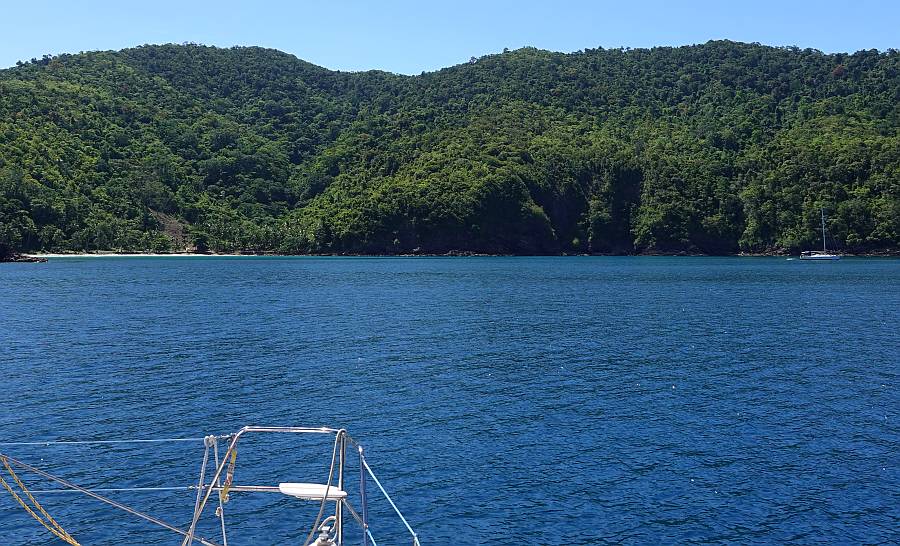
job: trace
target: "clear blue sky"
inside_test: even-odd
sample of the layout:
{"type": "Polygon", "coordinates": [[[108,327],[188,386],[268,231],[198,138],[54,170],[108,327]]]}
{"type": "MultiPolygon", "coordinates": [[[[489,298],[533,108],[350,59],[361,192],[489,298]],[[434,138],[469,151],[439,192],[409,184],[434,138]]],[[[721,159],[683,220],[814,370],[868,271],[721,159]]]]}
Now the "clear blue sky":
{"type": "Polygon", "coordinates": [[[101,0],[33,1],[9,0],[0,8],[0,68],[41,55],[102,49],[118,49],[147,43],[194,42],[220,46],[257,45],[280,49],[317,64],[337,70],[381,69],[410,75],[464,62],[470,57],[528,45],[563,52],[596,47],[648,47],[656,45],[684,45],[720,39],[815,48],[828,52],[900,48],[900,0],[858,0],[843,2],[827,0],[743,0],[693,1],[635,0],[555,1],[385,0],[357,1],[325,0],[308,1],[152,0],[101,0]]]}

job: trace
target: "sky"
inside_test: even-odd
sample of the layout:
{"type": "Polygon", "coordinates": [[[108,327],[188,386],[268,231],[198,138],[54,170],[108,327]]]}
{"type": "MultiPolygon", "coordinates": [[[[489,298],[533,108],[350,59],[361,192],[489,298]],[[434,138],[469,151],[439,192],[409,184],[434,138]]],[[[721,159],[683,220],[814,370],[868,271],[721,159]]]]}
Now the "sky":
{"type": "Polygon", "coordinates": [[[688,45],[719,39],[814,48],[830,53],[874,49],[900,48],[900,0],[859,0],[841,2],[829,0],[725,0],[715,1],[613,0],[475,1],[469,0],[365,1],[320,0],[270,1],[146,0],[138,3],[125,0],[5,0],[0,11],[0,68],[46,54],[125,48],[143,44],[192,42],[218,46],[253,45],[276,48],[313,63],[338,71],[378,69],[405,74],[416,74],[458,64],[478,56],[526,46],[565,52],[589,48],[643,47],[688,45]]]}

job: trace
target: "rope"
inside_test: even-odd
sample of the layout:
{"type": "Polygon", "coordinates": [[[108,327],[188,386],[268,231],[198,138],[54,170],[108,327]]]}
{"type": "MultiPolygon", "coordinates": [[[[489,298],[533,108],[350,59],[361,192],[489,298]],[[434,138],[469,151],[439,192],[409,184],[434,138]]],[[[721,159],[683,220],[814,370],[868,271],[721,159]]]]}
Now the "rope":
{"type": "Polygon", "coordinates": [[[205,445],[205,449],[200,471],[199,482],[197,489],[197,494],[195,504],[194,515],[192,523],[182,544],[182,546],[192,543],[195,529],[195,523],[198,518],[197,510],[198,510],[203,490],[205,474],[210,451],[210,447],[206,440],[204,440],[205,445]]]}
{"type": "Polygon", "coordinates": [[[10,475],[32,503],[47,519],[59,532],[60,538],[71,544],[78,544],[77,541],[62,528],[60,524],[53,519],[34,497],[13,470],[6,458],[1,458],[5,468],[10,475]]]}
{"type": "Polygon", "coordinates": [[[230,460],[226,472],[226,476],[223,487],[219,492],[219,498],[222,503],[227,503],[229,499],[229,492],[233,484],[235,464],[236,465],[237,448],[236,447],[231,451],[230,460]]]}
{"type": "MultiPolygon", "coordinates": [[[[233,462],[236,456],[235,452],[238,440],[244,432],[311,432],[324,433],[337,432],[336,441],[329,473],[329,482],[326,486],[326,491],[316,520],[320,520],[331,484],[335,463],[338,437],[347,433],[343,428],[335,431],[331,429],[307,429],[284,427],[244,427],[236,434],[218,437],[222,439],[232,439],[223,456],[223,460],[217,467],[216,471],[211,479],[212,483],[218,483],[222,473],[230,456],[232,460],[231,472],[233,473],[233,462]]],[[[199,512],[202,512],[212,493],[214,488],[209,486],[200,504],[199,512]]],[[[231,486],[226,475],[226,480],[223,485],[223,489],[231,486]]],[[[317,522],[310,534],[314,534],[319,522],[317,522]]],[[[309,535],[304,546],[309,546],[309,535]]]]}
{"type": "Polygon", "coordinates": [[[413,537],[414,545],[419,546],[419,541],[417,535],[412,528],[377,478],[366,461],[363,462],[363,463],[367,471],[399,517],[413,537]]]}
{"type": "Polygon", "coordinates": [[[124,440],[70,441],[23,442],[0,442],[0,446],[41,446],[64,445],[110,444],[152,443],[173,442],[184,442],[203,441],[203,438],[164,438],[162,439],[146,439],[124,440]]]}
{"type": "MultiPolygon", "coordinates": [[[[221,524],[223,546],[228,546],[224,513],[224,508],[221,496],[219,499],[219,504],[216,512],[219,517],[221,524]]],[[[218,441],[217,437],[212,439],[215,468],[218,468],[219,464],[218,447],[218,441]]],[[[220,486],[221,482],[218,480],[210,483],[216,486],[220,486]]]]}
{"type": "Polygon", "coordinates": [[[81,545],[53,519],[33,496],[24,485],[9,465],[5,457],[0,457],[4,466],[19,487],[33,504],[47,519],[47,522],[40,516],[29,506],[22,499],[11,487],[1,475],[0,478],[0,483],[26,511],[27,513],[40,523],[53,534],[65,542],[73,546],[79,546],[81,545]]]}
{"type": "Polygon", "coordinates": [[[27,505],[2,477],[0,477],[0,483],[25,510],[32,517],[43,525],[48,530],[53,534],[62,540],[70,544],[77,545],[77,542],[72,542],[49,524],[37,514],[34,511],[31,507],[27,505]]]}
{"type": "MultiPolygon", "coordinates": [[[[70,545],[79,546],[77,542],[46,512],[21,481],[12,469],[9,462],[62,485],[68,489],[34,491],[38,493],[63,493],[77,491],[136,516],[180,534],[186,538],[183,544],[199,542],[207,546],[218,546],[202,537],[193,537],[193,531],[213,489],[218,489],[219,495],[218,514],[221,520],[224,545],[227,545],[223,505],[228,499],[228,493],[232,486],[236,457],[236,441],[241,433],[201,438],[177,438],[114,440],[79,440],[12,442],[0,442],[0,446],[108,445],[177,442],[204,442],[206,448],[199,486],[86,489],[0,453],[0,459],[12,477],[28,498],[49,521],[45,521],[23,500],[0,475],[0,483],[29,514],[55,535],[70,545]],[[180,491],[198,489],[198,504],[195,500],[195,512],[189,531],[185,531],[156,518],[102,496],[95,492],[144,491],[180,491]],[[204,486],[203,476],[208,458],[210,444],[209,439],[213,440],[216,471],[208,488],[204,486]],[[218,456],[218,443],[219,439],[233,439],[220,463],[218,456]],[[227,464],[228,468],[224,482],[220,481],[220,476],[227,464]]],[[[337,432],[335,441],[326,489],[313,527],[303,545],[308,546],[321,521],[333,480],[338,447],[342,434],[353,446],[359,444],[343,430],[321,429],[303,429],[302,432],[337,432]]],[[[365,460],[361,460],[363,465],[410,533],[416,546],[420,545],[418,537],[365,460]]],[[[242,430],[278,432],[296,432],[292,429],[266,429],[259,427],[246,427],[242,430]]],[[[367,527],[364,532],[375,546],[375,539],[367,527]]],[[[359,515],[347,504],[352,516],[359,521],[359,515]]]]}
{"type": "MultiPolygon", "coordinates": [[[[196,489],[196,486],[171,486],[169,487],[142,487],[120,488],[94,488],[88,490],[94,492],[143,492],[166,491],[188,491],[196,489]]],[[[48,489],[44,490],[35,490],[31,493],[38,494],[74,493],[80,493],[80,491],[68,489],[48,489]]]]}
{"type": "MultiPolygon", "coordinates": [[[[10,457],[0,455],[4,460],[8,459],[11,463],[52,481],[59,483],[67,488],[76,490],[98,500],[150,522],[170,530],[184,536],[188,533],[166,522],[100,495],[66,480],[10,457]]],[[[195,537],[194,540],[199,542],[205,546],[218,546],[218,545],[201,537],[195,537]]]]}
{"type": "Polygon", "coordinates": [[[322,499],[317,517],[309,533],[303,543],[303,546],[309,546],[320,524],[328,498],[328,494],[331,487],[337,455],[338,446],[342,436],[343,428],[336,433],[328,479],[326,486],[325,492],[322,499]]]}
{"type": "MultiPolygon", "coordinates": [[[[227,501],[227,488],[231,488],[231,482],[233,479],[234,466],[236,461],[236,444],[239,436],[234,436],[228,449],[224,455],[224,459],[219,467],[218,466],[214,475],[211,480],[211,483],[218,483],[230,454],[231,461],[224,485],[225,493],[223,500],[222,489],[219,490],[220,503],[227,501]]],[[[198,507],[195,511],[191,524],[191,528],[195,527],[200,514],[202,513],[214,488],[209,486],[198,507]]]]}

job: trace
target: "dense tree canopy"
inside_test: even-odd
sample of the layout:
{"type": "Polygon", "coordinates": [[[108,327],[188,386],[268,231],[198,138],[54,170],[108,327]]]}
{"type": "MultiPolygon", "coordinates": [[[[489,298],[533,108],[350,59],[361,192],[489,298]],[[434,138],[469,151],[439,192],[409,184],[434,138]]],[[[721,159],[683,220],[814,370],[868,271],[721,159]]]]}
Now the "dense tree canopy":
{"type": "Polygon", "coordinates": [[[198,250],[300,253],[390,253],[467,251],[501,253],[773,252],[819,246],[819,208],[826,209],[830,245],[852,252],[900,249],[900,52],[825,55],[818,51],[718,41],[699,46],[629,50],[589,50],[564,55],[528,48],[483,57],[466,64],[413,77],[377,72],[345,73],[329,71],[275,50],[174,45],[45,57],[0,72],[0,243],[17,250],[198,250]]]}

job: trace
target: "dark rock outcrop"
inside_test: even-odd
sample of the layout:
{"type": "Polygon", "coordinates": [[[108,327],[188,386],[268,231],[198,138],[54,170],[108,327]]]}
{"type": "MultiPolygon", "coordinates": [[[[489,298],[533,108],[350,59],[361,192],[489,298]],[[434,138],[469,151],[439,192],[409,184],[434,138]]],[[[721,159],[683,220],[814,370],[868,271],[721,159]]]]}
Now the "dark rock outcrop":
{"type": "Polygon", "coordinates": [[[7,245],[0,243],[0,263],[5,262],[31,262],[35,263],[40,262],[47,262],[46,258],[23,255],[12,251],[7,245]]]}

